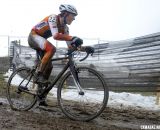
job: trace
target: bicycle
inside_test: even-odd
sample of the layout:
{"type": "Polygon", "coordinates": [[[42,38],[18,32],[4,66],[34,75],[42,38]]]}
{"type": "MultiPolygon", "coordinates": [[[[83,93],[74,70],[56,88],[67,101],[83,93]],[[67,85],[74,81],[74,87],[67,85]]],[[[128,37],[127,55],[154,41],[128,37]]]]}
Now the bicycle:
{"type": "MultiPolygon", "coordinates": [[[[64,67],[59,73],[56,77],[54,77],[52,82],[46,85],[34,83],[34,79],[33,81],[38,66],[38,62],[33,68],[23,67],[19,68],[11,74],[7,84],[7,98],[11,109],[16,110],[23,111],[31,109],[38,101],[40,97],[53,88],[57,89],[57,98],[58,104],[64,114],[68,117],[73,120],[85,121],[89,121],[99,116],[103,111],[106,107],[108,101],[109,93],[108,88],[102,75],[102,74],[94,69],[87,67],[78,67],[74,61],[74,55],[77,50],[73,50],[68,52],[66,56],[59,58],[53,58],[51,62],[62,60],[66,60],[66,63],[64,67]],[[39,90],[34,88],[39,84],[44,89],[40,92],[37,91],[39,90]],[[58,87],[55,84],[60,80],[58,87]]],[[[79,61],[84,61],[89,55],[89,53],[86,53],[86,56],[79,61]]]]}

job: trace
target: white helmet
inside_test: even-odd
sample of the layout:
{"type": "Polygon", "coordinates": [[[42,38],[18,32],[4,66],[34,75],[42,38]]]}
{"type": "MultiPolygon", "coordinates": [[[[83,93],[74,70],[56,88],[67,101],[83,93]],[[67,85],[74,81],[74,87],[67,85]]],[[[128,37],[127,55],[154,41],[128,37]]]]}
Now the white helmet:
{"type": "Polygon", "coordinates": [[[61,12],[66,11],[73,14],[78,15],[76,8],[74,6],[65,4],[63,4],[59,6],[60,13],[61,12]]]}

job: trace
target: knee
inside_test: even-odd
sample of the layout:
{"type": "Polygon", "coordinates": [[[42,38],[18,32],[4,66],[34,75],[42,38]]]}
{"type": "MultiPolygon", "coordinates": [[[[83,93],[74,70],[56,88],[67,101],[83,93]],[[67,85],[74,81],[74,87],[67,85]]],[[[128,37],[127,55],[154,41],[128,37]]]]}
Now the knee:
{"type": "Polygon", "coordinates": [[[56,47],[50,43],[48,41],[46,44],[46,49],[45,47],[46,52],[50,52],[53,56],[54,55],[56,51],[56,47]]]}

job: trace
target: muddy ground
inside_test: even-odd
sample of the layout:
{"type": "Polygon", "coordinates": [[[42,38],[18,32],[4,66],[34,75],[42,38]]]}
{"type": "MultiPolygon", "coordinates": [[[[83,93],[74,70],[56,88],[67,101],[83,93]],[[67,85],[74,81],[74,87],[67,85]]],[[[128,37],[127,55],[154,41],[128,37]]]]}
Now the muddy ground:
{"type": "Polygon", "coordinates": [[[2,78],[0,74],[0,126],[0,130],[132,130],[137,129],[137,130],[141,129],[141,125],[155,125],[160,127],[160,109],[156,111],[149,110],[145,110],[141,108],[135,108],[121,107],[117,108],[110,106],[106,107],[105,111],[97,118],[89,122],[87,122],[73,121],[67,118],[61,111],[59,107],[60,106],[55,105],[51,107],[38,108],[34,108],[29,111],[22,111],[20,112],[11,110],[7,102],[5,92],[5,84],[3,81],[3,76],[2,78]]]}
{"type": "Polygon", "coordinates": [[[14,111],[10,109],[9,105],[8,105],[4,96],[2,96],[4,100],[0,105],[0,130],[126,130],[141,129],[141,125],[159,125],[159,129],[160,127],[160,111],[154,111],[144,110],[140,108],[139,109],[135,108],[126,108],[122,107],[122,108],[106,107],[105,111],[97,118],[89,122],[87,122],[73,121],[69,119],[61,112],[60,108],[56,105],[48,107],[39,107],[34,108],[29,111],[14,111]]]}

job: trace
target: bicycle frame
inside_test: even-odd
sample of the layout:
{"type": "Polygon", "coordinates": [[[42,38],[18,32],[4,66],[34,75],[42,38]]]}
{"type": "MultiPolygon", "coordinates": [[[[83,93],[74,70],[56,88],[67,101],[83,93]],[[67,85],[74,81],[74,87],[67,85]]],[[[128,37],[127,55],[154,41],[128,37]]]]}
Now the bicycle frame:
{"type": "Polygon", "coordinates": [[[68,61],[66,65],[64,67],[59,73],[53,80],[51,83],[52,84],[45,88],[44,90],[41,94],[42,96],[45,92],[49,92],[54,86],[57,82],[67,70],[69,68],[73,77],[75,83],[78,90],[79,90],[79,94],[82,95],[84,95],[84,93],[80,85],[76,69],[75,68],[75,64],[73,60],[73,55],[71,54],[66,57],[59,58],[55,58],[51,60],[52,62],[61,60],[68,59],[68,61]]]}

